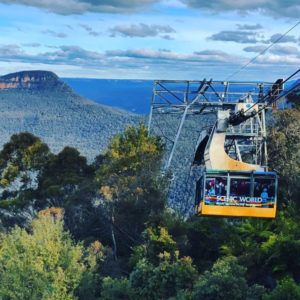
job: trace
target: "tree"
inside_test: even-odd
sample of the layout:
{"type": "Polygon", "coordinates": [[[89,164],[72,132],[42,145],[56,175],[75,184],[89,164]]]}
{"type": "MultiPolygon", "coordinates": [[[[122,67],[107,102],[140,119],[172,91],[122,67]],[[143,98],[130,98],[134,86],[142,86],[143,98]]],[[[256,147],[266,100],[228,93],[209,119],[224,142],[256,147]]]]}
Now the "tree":
{"type": "Polygon", "coordinates": [[[209,271],[205,271],[200,277],[196,284],[193,299],[202,300],[200,299],[211,300],[228,300],[261,299],[261,297],[264,292],[264,288],[260,286],[249,287],[245,278],[246,268],[238,264],[237,258],[230,256],[218,260],[209,271]]]}
{"type": "Polygon", "coordinates": [[[285,203],[292,201],[300,205],[299,193],[300,185],[300,111],[297,109],[288,109],[286,110],[277,112],[275,116],[275,123],[269,134],[269,161],[270,167],[279,173],[279,194],[281,203],[285,203]]]}
{"type": "Polygon", "coordinates": [[[288,277],[285,278],[281,280],[280,280],[278,284],[274,290],[268,294],[264,295],[263,300],[283,300],[281,299],[290,300],[299,300],[300,298],[300,286],[297,284],[295,282],[292,278],[288,277]]]}
{"type": "Polygon", "coordinates": [[[135,266],[129,276],[129,280],[124,278],[118,279],[105,278],[103,282],[101,296],[105,299],[118,299],[117,295],[122,299],[169,299],[173,298],[181,299],[186,296],[192,291],[194,283],[198,277],[198,273],[193,265],[191,257],[180,257],[175,241],[169,234],[166,228],[149,228],[144,232],[145,243],[135,247],[131,262],[135,266]]]}
{"type": "Polygon", "coordinates": [[[234,256],[239,258],[239,262],[247,269],[247,276],[250,282],[258,283],[271,286],[275,279],[276,278],[272,278],[272,282],[266,282],[270,280],[270,275],[273,275],[271,271],[266,264],[266,263],[269,258],[262,245],[265,243],[274,236],[274,224],[271,220],[251,219],[245,219],[227,229],[230,233],[230,237],[222,246],[222,253],[228,256],[234,256]]]}
{"type": "Polygon", "coordinates": [[[299,223],[300,225],[299,211],[288,206],[285,211],[279,212],[277,219],[273,222],[272,233],[268,235],[268,239],[260,245],[260,248],[264,258],[262,262],[265,266],[276,279],[282,279],[288,276],[296,279],[300,278],[300,259],[298,254],[300,251],[300,240],[299,223]]]}
{"type": "Polygon", "coordinates": [[[0,250],[0,277],[1,281],[0,290],[0,299],[22,299],[26,300],[43,299],[76,299],[76,293],[80,290],[82,282],[91,282],[96,263],[96,254],[91,252],[86,252],[81,244],[74,244],[69,234],[63,230],[62,210],[54,208],[39,212],[39,217],[32,222],[31,232],[15,227],[10,233],[1,235],[0,250]]]}
{"type": "Polygon", "coordinates": [[[143,244],[135,246],[132,253],[130,261],[133,266],[134,266],[141,260],[145,259],[152,264],[156,265],[161,261],[160,256],[164,253],[168,253],[170,258],[174,258],[178,256],[178,248],[176,243],[166,228],[162,227],[155,227],[157,228],[148,227],[143,234],[145,242],[143,244]]]}
{"type": "Polygon", "coordinates": [[[110,225],[111,237],[115,257],[117,260],[117,248],[122,253],[129,253],[131,245],[136,244],[139,240],[141,232],[145,229],[146,223],[153,222],[161,217],[165,207],[166,193],[166,181],[160,174],[161,161],[163,152],[163,146],[161,142],[158,138],[149,136],[147,130],[143,124],[138,127],[128,127],[123,134],[118,135],[114,137],[108,148],[108,150],[101,160],[101,164],[96,173],[96,178],[99,188],[101,198],[101,202],[106,212],[107,219],[110,225]]]}
{"type": "Polygon", "coordinates": [[[64,220],[67,227],[76,239],[84,239],[91,235],[90,228],[90,223],[95,221],[95,210],[92,204],[92,200],[96,195],[97,190],[94,181],[94,168],[87,164],[87,159],[81,155],[77,149],[70,147],[65,147],[62,151],[57,154],[52,156],[45,165],[38,178],[38,187],[35,196],[37,200],[34,205],[38,209],[42,209],[50,206],[57,206],[65,208],[64,220]]]}
{"type": "Polygon", "coordinates": [[[49,147],[38,138],[30,133],[26,132],[12,135],[10,141],[5,144],[0,154],[0,185],[3,189],[1,195],[2,201],[0,201],[0,207],[4,208],[8,208],[12,206],[24,207],[26,205],[32,200],[32,193],[37,187],[38,176],[52,155],[49,149],[49,147]]]}
{"type": "Polygon", "coordinates": [[[112,300],[116,299],[121,300],[129,300],[133,298],[133,293],[128,280],[127,278],[115,279],[114,279],[110,277],[107,277],[103,279],[102,288],[101,299],[106,300],[112,300]]]}
{"type": "Polygon", "coordinates": [[[180,258],[178,257],[179,253],[176,257],[172,258],[168,252],[160,253],[160,263],[156,266],[144,259],[139,261],[136,267],[130,275],[130,285],[133,290],[135,295],[135,299],[169,299],[184,291],[192,291],[195,282],[198,276],[198,272],[193,265],[191,257],[184,257],[180,258]]]}
{"type": "Polygon", "coordinates": [[[187,241],[186,254],[192,257],[195,264],[200,272],[204,271],[211,267],[214,262],[220,257],[221,253],[221,246],[232,239],[232,234],[233,230],[226,220],[219,218],[200,218],[197,216],[191,218],[185,222],[187,241]]]}
{"type": "Polygon", "coordinates": [[[70,201],[79,200],[76,195],[87,182],[92,182],[93,170],[90,166],[87,165],[87,161],[85,157],[81,156],[77,149],[70,147],[65,147],[61,152],[56,155],[53,155],[51,159],[47,163],[44,168],[39,177],[38,193],[39,203],[40,201],[39,207],[48,206],[54,206],[67,207],[70,201]]]}

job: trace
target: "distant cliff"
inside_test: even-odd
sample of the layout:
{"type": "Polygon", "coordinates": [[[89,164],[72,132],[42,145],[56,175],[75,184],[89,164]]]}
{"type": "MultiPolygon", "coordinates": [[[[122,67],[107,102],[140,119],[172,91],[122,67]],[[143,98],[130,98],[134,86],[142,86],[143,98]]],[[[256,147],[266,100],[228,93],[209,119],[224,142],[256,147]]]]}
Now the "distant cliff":
{"type": "Polygon", "coordinates": [[[27,131],[32,133],[42,138],[51,148],[55,152],[61,151],[64,146],[73,146],[80,150],[82,154],[92,159],[101,152],[105,150],[112,136],[123,131],[129,124],[136,124],[141,120],[137,115],[95,103],[78,95],[54,73],[45,71],[24,71],[0,77],[0,147],[9,140],[10,136],[15,133],[27,131]]]}
{"type": "Polygon", "coordinates": [[[63,85],[63,84],[59,79],[57,75],[52,72],[46,71],[41,71],[38,70],[34,71],[24,71],[10,74],[2,76],[0,76],[0,89],[38,89],[49,88],[54,86],[63,85]]]}

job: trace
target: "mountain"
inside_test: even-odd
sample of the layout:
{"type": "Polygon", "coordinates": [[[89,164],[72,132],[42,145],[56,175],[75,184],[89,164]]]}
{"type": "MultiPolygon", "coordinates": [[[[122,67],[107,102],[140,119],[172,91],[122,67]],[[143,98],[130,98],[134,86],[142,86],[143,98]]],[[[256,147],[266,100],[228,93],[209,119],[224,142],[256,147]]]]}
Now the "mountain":
{"type": "Polygon", "coordinates": [[[136,124],[141,120],[139,116],[128,112],[116,109],[95,103],[78,95],[65,83],[61,80],[54,73],[46,71],[25,71],[11,74],[0,77],[0,146],[7,142],[12,134],[24,131],[30,132],[42,138],[50,147],[54,152],[58,152],[65,146],[72,146],[80,150],[83,155],[87,156],[90,160],[105,149],[112,136],[120,132],[126,127],[131,124],[136,124]]]}
{"type": "Polygon", "coordinates": [[[52,72],[46,71],[20,71],[22,72],[13,73],[2,76],[0,76],[0,90],[3,89],[43,89],[47,88],[54,87],[61,84],[57,75],[52,72]]]}

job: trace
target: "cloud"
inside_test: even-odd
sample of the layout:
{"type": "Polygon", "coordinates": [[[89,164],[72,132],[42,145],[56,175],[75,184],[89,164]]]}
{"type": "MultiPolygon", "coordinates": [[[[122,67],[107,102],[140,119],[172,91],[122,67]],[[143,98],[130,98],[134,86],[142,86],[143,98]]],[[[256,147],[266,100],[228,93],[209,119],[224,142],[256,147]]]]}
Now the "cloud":
{"type": "Polygon", "coordinates": [[[48,52],[38,55],[38,59],[47,60],[45,61],[49,60],[52,64],[54,63],[61,64],[88,65],[92,65],[99,64],[102,60],[105,57],[100,53],[93,51],[86,50],[78,46],[61,46],[60,45],[59,50],[52,52],[48,52]]]}
{"type": "Polygon", "coordinates": [[[257,24],[253,25],[247,24],[236,24],[237,28],[240,30],[256,30],[264,28],[261,26],[263,25],[257,24]]]}
{"type": "Polygon", "coordinates": [[[258,57],[256,63],[262,65],[266,65],[283,66],[290,65],[294,67],[295,65],[299,65],[300,63],[300,58],[298,54],[298,56],[284,55],[266,55],[258,57]]]}
{"type": "MultiPolygon", "coordinates": [[[[191,53],[181,53],[163,49],[158,50],[146,48],[145,49],[111,50],[102,53],[85,49],[77,46],[61,46],[56,49],[54,49],[36,54],[30,54],[17,45],[0,45],[0,60],[11,65],[27,64],[31,68],[35,66],[53,70],[76,68],[80,69],[83,74],[97,72],[115,78],[152,78],[193,79],[210,78],[221,79],[225,77],[247,62],[248,58],[213,49],[208,49],[191,53]]],[[[257,78],[257,74],[262,74],[263,79],[268,81],[267,76],[273,76],[274,72],[266,72],[266,70],[278,70],[279,65],[281,74],[284,69],[288,71],[300,63],[300,59],[299,55],[280,55],[272,53],[258,58],[243,74],[243,80],[253,79],[257,78]]]]}
{"type": "MultiPolygon", "coordinates": [[[[153,37],[158,36],[161,34],[167,34],[176,32],[173,28],[168,25],[148,25],[143,23],[139,23],[139,24],[123,25],[118,25],[114,27],[109,30],[111,33],[111,37],[119,36],[128,37],[142,37],[140,38],[149,37],[153,37]]],[[[166,39],[171,39],[170,35],[163,35],[162,37],[166,39]]]]}
{"type": "Polygon", "coordinates": [[[234,63],[241,63],[245,60],[237,56],[230,55],[225,52],[217,50],[208,50],[200,51],[189,54],[184,54],[163,49],[157,50],[149,49],[140,49],[118,50],[114,50],[106,51],[106,55],[109,57],[122,57],[133,58],[162,61],[186,61],[190,62],[219,63],[223,63],[227,64],[234,63]]]}
{"type": "Polygon", "coordinates": [[[3,61],[10,61],[32,63],[40,63],[52,65],[54,64],[59,65],[64,64],[68,65],[87,66],[99,66],[104,58],[103,54],[97,52],[86,50],[80,47],[76,46],[61,46],[54,51],[41,53],[32,55],[27,53],[20,47],[16,45],[2,45],[0,48],[0,59],[3,61]]]}
{"type": "MultiPolygon", "coordinates": [[[[200,51],[196,51],[192,53],[182,53],[176,52],[166,49],[158,49],[158,50],[146,48],[122,50],[121,49],[113,50],[109,50],[103,53],[87,50],[78,46],[67,46],[63,45],[52,51],[45,52],[37,54],[27,54],[20,46],[11,44],[12,45],[4,45],[0,46],[0,59],[3,61],[18,61],[32,63],[57,64],[58,65],[63,64],[67,65],[86,66],[94,67],[98,68],[102,66],[108,66],[113,63],[129,63],[133,64],[139,61],[149,61],[154,64],[158,64],[162,62],[174,63],[175,62],[188,62],[196,63],[200,62],[204,64],[224,64],[228,65],[233,64],[244,64],[247,58],[236,55],[230,54],[220,50],[209,49],[200,51]]],[[[289,47],[277,46],[273,50],[272,55],[278,57],[278,54],[292,54],[298,57],[299,53],[296,47],[289,47]]]]}
{"type": "Polygon", "coordinates": [[[256,43],[261,42],[263,41],[259,39],[259,35],[257,32],[253,31],[227,30],[229,31],[222,31],[218,33],[214,34],[208,38],[209,40],[220,41],[229,41],[239,43],[256,43]]]}
{"type": "Polygon", "coordinates": [[[202,62],[206,64],[217,63],[223,63],[227,64],[234,63],[240,63],[244,62],[242,58],[232,55],[230,55],[225,52],[217,50],[208,50],[191,53],[180,53],[165,49],[156,50],[147,48],[143,49],[133,49],[123,50],[119,49],[115,50],[110,50],[103,53],[92,51],[76,46],[60,46],[59,48],[52,51],[36,54],[28,54],[20,47],[16,45],[2,45],[0,48],[0,59],[3,61],[15,61],[33,63],[55,64],[59,65],[63,64],[67,65],[86,66],[97,68],[110,65],[115,63],[122,64],[130,63],[131,65],[142,64],[146,61],[156,65],[163,61],[167,63],[182,62],[182,63],[189,62],[202,62]]]}
{"type": "Polygon", "coordinates": [[[134,12],[143,9],[145,9],[156,3],[162,3],[169,6],[173,2],[173,7],[182,7],[182,4],[192,8],[203,10],[207,10],[215,12],[236,11],[244,13],[251,12],[259,12],[277,17],[299,18],[300,12],[300,5],[299,0],[291,0],[287,1],[279,0],[254,0],[250,1],[246,0],[233,1],[225,0],[182,0],[174,1],[152,0],[60,0],[6,0],[0,0],[0,3],[11,4],[17,4],[35,7],[42,9],[49,12],[65,15],[76,14],[83,14],[87,12],[114,13],[123,13],[134,12]]]}
{"type": "Polygon", "coordinates": [[[76,14],[82,14],[88,12],[117,13],[124,13],[133,12],[146,7],[154,3],[159,2],[159,0],[98,0],[58,0],[55,1],[51,0],[0,0],[0,3],[11,4],[17,4],[35,7],[54,13],[59,14],[65,15],[76,14]]]}
{"type": "Polygon", "coordinates": [[[266,46],[262,45],[258,45],[256,46],[249,46],[244,48],[243,51],[248,52],[260,53],[261,52],[265,50],[266,48],[266,46]]]}
{"type": "Polygon", "coordinates": [[[37,48],[41,46],[41,44],[39,43],[23,43],[22,46],[26,47],[30,47],[37,48]]]}
{"type": "Polygon", "coordinates": [[[160,37],[166,40],[174,40],[174,38],[169,35],[163,35],[160,37]]]}
{"type": "Polygon", "coordinates": [[[293,46],[287,46],[277,45],[270,49],[271,54],[272,53],[278,55],[291,55],[291,56],[295,55],[300,57],[300,52],[298,48],[293,46]]]}
{"type": "Polygon", "coordinates": [[[55,37],[60,38],[66,38],[67,36],[67,34],[61,32],[57,32],[50,30],[43,30],[42,33],[45,34],[55,37]]]}
{"type": "MultiPolygon", "coordinates": [[[[275,45],[267,51],[268,52],[277,55],[300,55],[300,53],[297,47],[292,46],[275,45]]],[[[266,49],[266,46],[262,45],[258,45],[256,46],[250,46],[243,49],[245,52],[249,52],[260,53],[266,49]]]]}
{"type": "MultiPolygon", "coordinates": [[[[277,43],[296,43],[297,41],[296,37],[291,35],[285,35],[287,36],[283,36],[277,43]]],[[[278,33],[276,34],[275,34],[271,36],[269,41],[273,43],[277,41],[282,35],[283,34],[278,33]]]]}
{"type": "Polygon", "coordinates": [[[294,18],[298,19],[300,14],[300,5],[299,0],[291,0],[287,1],[277,0],[254,0],[250,1],[246,0],[233,1],[223,0],[213,0],[215,1],[207,0],[182,0],[187,6],[198,9],[202,9],[218,12],[228,11],[251,12],[255,11],[274,16],[279,17],[285,17],[294,18]]]}
{"type": "Polygon", "coordinates": [[[0,56],[1,58],[5,58],[7,57],[9,58],[21,56],[23,54],[23,50],[18,45],[12,44],[7,44],[9,45],[4,45],[0,46],[0,56]]]}
{"type": "Polygon", "coordinates": [[[100,33],[93,30],[94,29],[89,26],[85,24],[79,24],[79,26],[83,28],[86,32],[88,32],[89,35],[94,36],[95,36],[95,37],[100,35],[100,33]]]}

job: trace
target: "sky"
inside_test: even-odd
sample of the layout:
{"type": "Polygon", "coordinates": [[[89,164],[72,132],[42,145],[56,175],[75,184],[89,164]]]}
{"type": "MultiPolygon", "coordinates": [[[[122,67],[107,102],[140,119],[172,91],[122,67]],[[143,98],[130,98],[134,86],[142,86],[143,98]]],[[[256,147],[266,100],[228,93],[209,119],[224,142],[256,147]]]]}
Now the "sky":
{"type": "Polygon", "coordinates": [[[300,20],[300,0],[149,0],[0,0],[0,75],[25,70],[50,70],[62,77],[130,79],[187,79],[200,80],[204,78],[218,80],[253,80],[271,81],[288,76],[300,66],[300,24],[241,72],[235,73],[251,59],[270,45],[300,20]]]}

